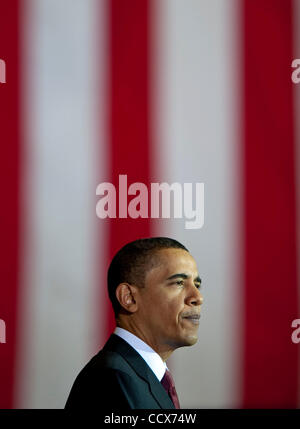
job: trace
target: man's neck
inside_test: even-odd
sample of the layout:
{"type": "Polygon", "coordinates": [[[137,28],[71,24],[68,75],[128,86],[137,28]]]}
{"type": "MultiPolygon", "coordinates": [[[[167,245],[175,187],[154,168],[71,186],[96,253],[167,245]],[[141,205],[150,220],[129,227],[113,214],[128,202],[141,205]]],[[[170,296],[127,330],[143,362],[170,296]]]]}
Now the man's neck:
{"type": "Polygon", "coordinates": [[[164,363],[167,360],[174,350],[169,346],[167,345],[160,345],[149,340],[148,339],[146,335],[144,335],[142,331],[132,326],[117,319],[116,322],[117,327],[123,328],[137,337],[147,344],[150,347],[160,356],[164,363]]]}

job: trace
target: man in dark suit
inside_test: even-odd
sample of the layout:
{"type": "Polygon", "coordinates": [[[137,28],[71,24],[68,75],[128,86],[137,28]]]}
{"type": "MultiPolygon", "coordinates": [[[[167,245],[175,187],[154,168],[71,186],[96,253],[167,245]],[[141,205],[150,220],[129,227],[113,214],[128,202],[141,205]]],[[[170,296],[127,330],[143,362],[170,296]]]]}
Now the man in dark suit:
{"type": "Polygon", "coordinates": [[[200,290],[201,282],[194,259],[183,245],[171,238],[158,237],[138,240],[127,244],[113,258],[108,271],[108,292],[115,314],[117,327],[101,351],[84,367],[75,380],[66,404],[66,409],[77,410],[84,408],[100,408],[106,410],[152,409],[171,409],[180,407],[173,380],[166,365],[166,360],[176,348],[193,345],[197,340],[201,306],[203,299],[200,290]]]}

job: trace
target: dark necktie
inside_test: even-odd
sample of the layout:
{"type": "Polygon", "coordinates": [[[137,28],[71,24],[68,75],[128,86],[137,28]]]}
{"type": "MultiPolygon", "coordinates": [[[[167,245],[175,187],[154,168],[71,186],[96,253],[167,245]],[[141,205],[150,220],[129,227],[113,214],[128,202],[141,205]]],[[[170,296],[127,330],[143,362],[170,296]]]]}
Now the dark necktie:
{"type": "Polygon", "coordinates": [[[180,406],[179,401],[175,387],[175,384],[170,372],[167,369],[161,381],[162,384],[164,388],[169,395],[173,402],[176,409],[180,409],[180,406]]]}

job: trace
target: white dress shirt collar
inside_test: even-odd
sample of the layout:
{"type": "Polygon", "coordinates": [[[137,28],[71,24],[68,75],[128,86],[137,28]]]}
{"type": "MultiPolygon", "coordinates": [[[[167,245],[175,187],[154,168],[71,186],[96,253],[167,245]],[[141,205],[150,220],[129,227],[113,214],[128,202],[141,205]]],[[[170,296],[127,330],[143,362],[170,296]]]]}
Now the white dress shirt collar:
{"type": "Polygon", "coordinates": [[[154,373],[160,382],[163,377],[167,367],[166,363],[162,360],[158,353],[157,353],[147,344],[135,335],[128,331],[119,327],[115,327],[114,333],[123,339],[138,352],[148,365],[154,373]]]}

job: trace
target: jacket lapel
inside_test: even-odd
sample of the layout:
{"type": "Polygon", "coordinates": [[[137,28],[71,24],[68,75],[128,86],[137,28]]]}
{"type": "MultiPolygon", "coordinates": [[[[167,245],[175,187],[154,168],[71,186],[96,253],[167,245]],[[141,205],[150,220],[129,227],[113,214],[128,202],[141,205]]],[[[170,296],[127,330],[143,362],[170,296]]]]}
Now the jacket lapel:
{"type": "Polygon", "coordinates": [[[132,347],[124,340],[120,337],[112,333],[104,348],[105,349],[117,352],[124,358],[137,374],[137,375],[145,380],[148,384],[151,392],[160,407],[164,409],[175,409],[174,405],[172,401],[162,385],[159,381],[156,376],[148,365],[136,350],[132,347]]]}

